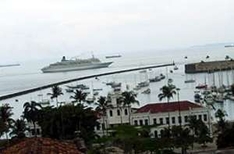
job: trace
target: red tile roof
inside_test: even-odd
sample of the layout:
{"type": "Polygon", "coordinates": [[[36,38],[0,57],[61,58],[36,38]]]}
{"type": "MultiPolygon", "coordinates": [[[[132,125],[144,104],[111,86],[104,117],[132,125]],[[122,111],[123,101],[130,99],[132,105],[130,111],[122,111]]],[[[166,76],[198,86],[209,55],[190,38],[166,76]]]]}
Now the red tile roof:
{"type": "Polygon", "coordinates": [[[167,103],[167,102],[162,103],[158,103],[148,104],[138,109],[135,113],[146,113],[144,112],[157,113],[168,112],[179,111],[179,107],[181,111],[189,110],[193,108],[204,108],[200,105],[196,104],[189,101],[179,101],[181,102],[175,101],[177,102],[171,102],[167,103]]]}
{"type": "Polygon", "coordinates": [[[1,154],[81,154],[83,153],[79,152],[75,145],[76,144],[62,142],[55,140],[54,140],[47,138],[27,138],[14,145],[9,147],[1,152],[3,153],[1,154]]]}

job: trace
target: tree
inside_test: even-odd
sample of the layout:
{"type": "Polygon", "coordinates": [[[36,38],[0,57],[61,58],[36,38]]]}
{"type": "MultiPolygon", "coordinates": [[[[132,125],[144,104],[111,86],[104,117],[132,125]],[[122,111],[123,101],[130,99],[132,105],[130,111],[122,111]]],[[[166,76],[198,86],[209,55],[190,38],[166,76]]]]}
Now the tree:
{"type": "Polygon", "coordinates": [[[92,108],[86,107],[82,104],[77,104],[75,105],[71,104],[67,104],[57,108],[47,107],[46,108],[42,108],[41,113],[41,117],[38,122],[38,123],[41,127],[42,131],[42,136],[44,137],[48,137],[56,139],[61,139],[68,140],[73,139],[75,138],[77,133],[79,133],[81,138],[83,138],[86,142],[87,143],[91,141],[94,137],[94,128],[97,124],[97,118],[96,113],[92,108]]]}
{"type": "Polygon", "coordinates": [[[12,110],[13,107],[10,107],[9,104],[3,104],[0,108],[0,116],[1,134],[5,133],[6,137],[6,139],[8,139],[8,135],[7,134],[9,131],[9,129],[11,126],[12,121],[11,116],[13,115],[12,110]]]}
{"type": "Polygon", "coordinates": [[[221,110],[222,109],[218,109],[215,113],[215,116],[218,120],[218,131],[222,133],[222,131],[223,133],[226,128],[227,124],[225,120],[225,116],[227,116],[226,112],[221,110]]]}
{"type": "Polygon", "coordinates": [[[123,103],[123,106],[127,106],[128,107],[129,115],[129,124],[131,124],[131,118],[130,120],[131,114],[131,106],[132,104],[136,104],[139,105],[139,101],[137,99],[136,101],[137,94],[133,92],[135,91],[128,91],[130,92],[126,91],[122,93],[122,97],[123,101],[122,99],[123,103]]]}
{"type": "Polygon", "coordinates": [[[32,102],[26,102],[23,106],[24,110],[23,112],[23,116],[28,122],[32,122],[33,123],[35,136],[37,136],[36,125],[36,123],[39,119],[39,110],[43,107],[40,104],[34,101],[30,101],[32,102]]]}
{"type": "Polygon", "coordinates": [[[48,95],[51,95],[51,99],[57,98],[56,99],[56,103],[58,108],[58,96],[63,95],[62,89],[57,85],[56,85],[52,87],[52,93],[48,93],[48,95]]]}
{"type": "MultiPolygon", "coordinates": [[[[106,118],[105,117],[107,118],[107,114],[106,112],[108,108],[112,108],[113,106],[109,103],[111,102],[107,101],[106,97],[100,96],[100,97],[97,102],[97,103],[94,104],[97,105],[97,106],[96,110],[99,111],[103,112],[102,113],[103,123],[105,126],[105,122],[106,121],[106,125],[107,127],[108,123],[107,125],[107,120],[104,119],[106,118]]],[[[103,136],[104,134],[104,129],[105,127],[101,129],[103,129],[103,136]]],[[[107,132],[106,133],[107,135],[107,132]]]]}
{"type": "Polygon", "coordinates": [[[192,146],[193,141],[193,137],[190,134],[190,130],[187,128],[183,128],[179,126],[173,126],[171,130],[173,141],[174,146],[178,148],[179,147],[181,147],[181,152],[182,154],[186,154],[186,151],[191,144],[192,146]]]}
{"type": "Polygon", "coordinates": [[[74,101],[74,102],[78,102],[81,103],[86,101],[87,93],[82,92],[82,90],[77,90],[73,92],[74,94],[74,96],[69,97],[75,100],[74,101]]]}
{"type": "Polygon", "coordinates": [[[25,137],[25,132],[28,131],[28,127],[27,129],[26,124],[24,120],[25,119],[18,119],[15,121],[14,119],[13,124],[11,127],[12,131],[11,131],[10,135],[15,137],[21,139],[25,137]]]}
{"type": "MultiPolygon", "coordinates": [[[[176,90],[176,87],[172,84],[167,84],[169,85],[164,85],[160,90],[163,92],[158,95],[160,101],[165,98],[167,99],[167,103],[169,103],[170,99],[174,97],[172,96],[176,94],[175,88],[176,90]]],[[[170,129],[170,110],[168,113],[169,122],[168,125],[170,129]]]]}

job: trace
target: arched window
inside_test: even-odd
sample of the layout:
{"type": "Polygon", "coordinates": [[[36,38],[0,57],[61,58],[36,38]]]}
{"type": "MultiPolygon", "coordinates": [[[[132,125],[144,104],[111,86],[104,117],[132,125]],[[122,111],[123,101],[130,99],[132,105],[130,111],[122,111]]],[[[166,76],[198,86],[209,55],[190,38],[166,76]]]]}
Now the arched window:
{"type": "Polygon", "coordinates": [[[113,115],[113,111],[111,109],[109,112],[110,117],[114,116],[113,115]]]}
{"type": "Polygon", "coordinates": [[[120,116],[120,110],[118,108],[117,113],[117,115],[120,116]]]}
{"type": "Polygon", "coordinates": [[[126,116],[127,114],[128,116],[128,110],[126,109],[124,111],[126,116]]]}

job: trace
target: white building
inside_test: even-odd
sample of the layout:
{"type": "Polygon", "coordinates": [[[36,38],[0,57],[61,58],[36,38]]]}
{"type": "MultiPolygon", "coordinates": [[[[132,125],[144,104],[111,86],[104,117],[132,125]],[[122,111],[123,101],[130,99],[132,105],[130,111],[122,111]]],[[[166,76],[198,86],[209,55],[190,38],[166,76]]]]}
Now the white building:
{"type": "Polygon", "coordinates": [[[107,110],[107,116],[104,117],[105,121],[103,125],[103,117],[99,118],[100,127],[95,128],[96,133],[101,136],[103,135],[103,127],[107,128],[111,128],[122,123],[138,126],[148,125],[155,126],[151,128],[151,137],[160,137],[161,133],[164,128],[168,127],[170,122],[170,126],[175,126],[173,125],[180,126],[178,125],[185,126],[188,122],[190,116],[194,116],[197,118],[202,120],[207,125],[212,133],[211,126],[210,115],[208,109],[200,105],[193,103],[189,101],[183,101],[166,103],[158,103],[148,104],[135,110],[126,107],[122,109],[122,113],[116,102],[117,96],[112,97],[112,104],[115,106],[112,108],[107,110]]]}
{"type": "Polygon", "coordinates": [[[178,125],[184,126],[188,124],[190,115],[191,116],[195,116],[197,119],[201,119],[208,127],[211,131],[210,123],[211,125],[209,110],[206,108],[200,105],[193,103],[189,101],[179,101],[175,102],[165,103],[160,103],[148,104],[138,109],[137,110],[136,112],[132,114],[131,119],[131,124],[136,126],[151,125],[156,125],[156,127],[152,127],[151,129],[151,133],[152,137],[158,137],[162,134],[163,129],[169,126],[180,126],[178,125]]]}

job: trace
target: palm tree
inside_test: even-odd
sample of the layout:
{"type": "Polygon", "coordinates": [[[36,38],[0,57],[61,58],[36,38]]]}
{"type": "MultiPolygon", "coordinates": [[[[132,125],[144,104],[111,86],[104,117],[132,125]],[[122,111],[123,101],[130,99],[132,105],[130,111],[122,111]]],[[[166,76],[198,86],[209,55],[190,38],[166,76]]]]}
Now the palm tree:
{"type": "Polygon", "coordinates": [[[11,125],[12,121],[11,116],[13,115],[12,110],[13,107],[10,107],[9,104],[3,104],[0,108],[0,112],[1,128],[2,130],[1,131],[2,135],[4,132],[6,136],[6,139],[8,139],[8,135],[7,134],[11,125]]]}
{"type": "MultiPolygon", "coordinates": [[[[100,97],[97,102],[97,103],[94,104],[98,106],[97,107],[96,110],[99,111],[103,112],[102,113],[103,122],[104,126],[106,121],[106,125],[107,127],[107,115],[106,111],[108,108],[112,108],[112,106],[109,101],[107,101],[106,97],[100,96],[100,97]],[[106,120],[105,119],[106,116],[106,120]]],[[[104,130],[105,126],[103,129],[102,127],[103,133],[104,136],[104,130]]],[[[106,133],[107,135],[107,132],[106,133]]]]}
{"type": "Polygon", "coordinates": [[[18,119],[15,121],[14,119],[13,124],[11,127],[12,130],[10,134],[11,136],[15,136],[15,137],[20,139],[25,137],[25,133],[28,129],[26,126],[26,124],[24,120],[25,119],[18,119]]]}
{"type": "Polygon", "coordinates": [[[38,103],[34,101],[30,101],[32,102],[26,102],[23,106],[24,110],[23,113],[23,117],[27,119],[26,120],[29,122],[32,122],[34,127],[35,136],[37,136],[36,127],[36,122],[38,121],[39,117],[39,111],[42,107],[41,104],[38,103]]]}
{"type": "Polygon", "coordinates": [[[137,94],[132,91],[126,91],[122,93],[123,101],[123,106],[127,106],[128,107],[129,115],[129,124],[131,124],[131,118],[130,120],[131,114],[131,106],[132,104],[136,104],[139,105],[139,101],[137,99],[136,101],[137,94]]]}
{"type": "MultiPolygon", "coordinates": [[[[165,98],[167,99],[167,103],[169,103],[170,99],[174,97],[172,96],[176,94],[175,88],[176,90],[176,87],[172,84],[167,84],[169,85],[164,85],[160,90],[163,92],[158,95],[160,101],[164,99],[165,98]]],[[[170,129],[170,110],[168,113],[169,122],[168,125],[170,129]]]]}
{"type": "Polygon", "coordinates": [[[56,99],[56,103],[58,108],[58,96],[63,95],[62,89],[57,85],[56,85],[52,87],[52,93],[48,93],[48,95],[51,95],[51,99],[57,98],[56,99]]]}
{"type": "Polygon", "coordinates": [[[75,100],[73,101],[75,102],[79,102],[81,105],[81,102],[85,102],[86,101],[87,93],[82,92],[82,90],[77,90],[73,92],[74,94],[74,96],[69,97],[75,100]]]}

